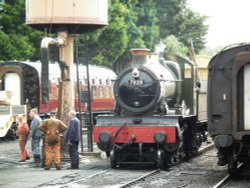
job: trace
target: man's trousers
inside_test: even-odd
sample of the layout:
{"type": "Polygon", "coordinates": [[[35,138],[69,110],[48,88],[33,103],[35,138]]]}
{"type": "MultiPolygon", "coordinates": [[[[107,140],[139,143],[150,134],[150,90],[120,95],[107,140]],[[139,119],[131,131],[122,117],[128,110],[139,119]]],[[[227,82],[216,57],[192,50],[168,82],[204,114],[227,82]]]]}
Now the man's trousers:
{"type": "Polygon", "coordinates": [[[71,141],[69,145],[69,151],[71,162],[71,167],[74,168],[79,168],[79,159],[78,148],[79,142],[77,141],[71,141]]]}
{"type": "Polygon", "coordinates": [[[19,143],[21,152],[20,156],[20,160],[26,160],[29,156],[28,157],[28,152],[26,148],[27,138],[26,140],[22,139],[24,140],[19,140],[19,143]]]}
{"type": "Polygon", "coordinates": [[[50,168],[52,164],[53,156],[54,153],[54,161],[56,168],[61,167],[60,149],[60,142],[59,142],[55,145],[47,145],[49,144],[45,143],[45,166],[46,168],[50,168]]]}

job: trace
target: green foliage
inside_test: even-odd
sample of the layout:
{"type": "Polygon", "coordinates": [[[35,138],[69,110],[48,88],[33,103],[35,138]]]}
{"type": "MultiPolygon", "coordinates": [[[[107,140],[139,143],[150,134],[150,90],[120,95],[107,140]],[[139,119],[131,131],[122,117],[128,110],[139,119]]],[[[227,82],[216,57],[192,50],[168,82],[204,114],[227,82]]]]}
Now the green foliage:
{"type": "Polygon", "coordinates": [[[201,54],[207,55],[212,57],[213,56],[220,52],[224,47],[223,46],[219,46],[215,48],[207,47],[200,51],[200,55],[201,54]]]}
{"type": "Polygon", "coordinates": [[[174,35],[171,35],[167,37],[163,42],[166,46],[165,51],[169,53],[173,53],[177,55],[184,56],[186,56],[188,52],[188,47],[186,46],[177,39],[174,35]]]}
{"type": "Polygon", "coordinates": [[[3,9],[0,14],[1,18],[1,24],[2,28],[0,34],[0,45],[1,49],[0,54],[0,60],[4,61],[9,60],[27,60],[25,59],[37,60],[40,56],[40,50],[37,45],[40,44],[42,34],[32,29],[24,23],[25,17],[25,0],[6,0],[2,7],[3,9]]]}
{"type": "Polygon", "coordinates": [[[156,0],[157,5],[158,14],[160,29],[160,38],[164,39],[170,35],[173,35],[177,37],[179,41],[185,45],[187,45],[187,39],[192,38],[194,45],[195,51],[198,52],[205,47],[205,39],[204,37],[207,33],[208,26],[204,24],[206,17],[194,12],[188,8],[186,4],[186,0],[156,0]]]}
{"type": "Polygon", "coordinates": [[[156,43],[156,39],[158,38],[159,34],[159,26],[157,25],[158,19],[156,13],[157,15],[157,12],[156,5],[154,0],[149,0],[147,1],[143,0],[139,0],[137,9],[138,9],[139,14],[138,15],[137,25],[143,34],[143,39],[145,42],[145,47],[150,48],[148,49],[153,49],[154,44],[156,43]]]}
{"type": "MultiPolygon", "coordinates": [[[[186,54],[187,38],[192,38],[196,52],[201,51],[204,47],[204,37],[207,31],[207,27],[204,23],[206,17],[200,15],[189,9],[186,5],[186,0],[109,0],[109,25],[92,33],[87,34],[88,44],[88,54],[90,63],[104,65],[111,67],[118,62],[129,62],[130,58],[129,49],[139,47],[145,47],[153,50],[154,45],[163,39],[169,50],[173,51],[179,54],[186,54]]],[[[43,34],[33,29],[25,24],[25,0],[0,0],[0,3],[4,2],[0,11],[0,18],[2,17],[0,24],[3,27],[0,30],[0,60],[6,60],[15,59],[20,60],[29,59],[34,61],[40,59],[40,44],[43,34]]],[[[84,43],[85,35],[79,37],[79,43],[84,43]]]]}
{"type": "Polygon", "coordinates": [[[1,41],[0,45],[1,53],[1,57],[5,57],[0,60],[23,60],[27,59],[23,57],[32,57],[32,56],[34,52],[34,48],[32,48],[29,44],[28,37],[13,34],[7,35],[4,32],[0,31],[0,41],[1,41]]]}
{"type": "Polygon", "coordinates": [[[2,17],[1,14],[3,10],[3,3],[4,5],[3,0],[0,0],[0,31],[2,28],[2,23],[1,25],[2,21],[2,17]]]}
{"type": "Polygon", "coordinates": [[[92,33],[88,35],[88,44],[89,50],[88,48],[89,54],[88,54],[91,63],[96,64],[109,66],[111,67],[114,62],[126,51],[128,43],[129,37],[127,32],[128,28],[126,22],[126,18],[128,17],[129,11],[128,7],[127,7],[118,0],[112,0],[109,9],[109,25],[103,29],[92,33]]]}

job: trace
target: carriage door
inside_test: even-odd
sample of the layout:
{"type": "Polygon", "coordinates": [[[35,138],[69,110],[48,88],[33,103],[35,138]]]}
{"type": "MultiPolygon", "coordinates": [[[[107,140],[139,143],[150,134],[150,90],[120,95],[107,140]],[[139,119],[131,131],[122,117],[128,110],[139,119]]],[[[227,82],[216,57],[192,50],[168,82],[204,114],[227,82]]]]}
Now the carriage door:
{"type": "Polygon", "coordinates": [[[11,104],[12,105],[20,105],[21,103],[21,83],[19,75],[17,73],[13,73],[9,72],[11,73],[6,73],[3,77],[3,90],[5,90],[10,96],[9,101],[11,104]]]}
{"type": "Polygon", "coordinates": [[[244,111],[244,129],[246,130],[250,130],[250,89],[249,85],[250,77],[250,64],[248,64],[244,66],[244,86],[243,84],[244,101],[243,105],[244,111]]]}

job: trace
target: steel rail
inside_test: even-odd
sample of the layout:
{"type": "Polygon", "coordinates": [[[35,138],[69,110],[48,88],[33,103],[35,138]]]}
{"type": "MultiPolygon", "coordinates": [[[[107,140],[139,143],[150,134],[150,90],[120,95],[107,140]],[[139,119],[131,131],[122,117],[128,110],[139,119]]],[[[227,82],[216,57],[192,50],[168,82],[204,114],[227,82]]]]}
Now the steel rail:
{"type": "Polygon", "coordinates": [[[154,170],[146,174],[135,179],[123,184],[117,188],[124,188],[129,186],[137,182],[138,181],[142,180],[143,179],[159,172],[160,172],[160,169],[155,169],[157,170],[154,170]]]}
{"type": "MultiPolygon", "coordinates": [[[[222,179],[215,185],[211,188],[220,188],[224,186],[230,179],[230,178],[233,176],[229,174],[227,175],[222,179]]],[[[243,163],[240,163],[237,167],[238,170],[242,167],[243,163]]]]}
{"type": "Polygon", "coordinates": [[[95,176],[97,176],[101,174],[108,172],[106,171],[110,171],[110,170],[109,168],[108,170],[106,170],[93,174],[78,180],[69,182],[69,183],[63,185],[55,186],[56,188],[60,188],[69,186],[69,185],[83,181],[91,178],[95,176]]]}

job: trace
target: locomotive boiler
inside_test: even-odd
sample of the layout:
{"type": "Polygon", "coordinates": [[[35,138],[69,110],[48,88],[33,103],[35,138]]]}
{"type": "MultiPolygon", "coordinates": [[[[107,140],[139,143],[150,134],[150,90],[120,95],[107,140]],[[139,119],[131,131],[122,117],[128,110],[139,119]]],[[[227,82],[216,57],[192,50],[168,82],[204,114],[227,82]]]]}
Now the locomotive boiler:
{"type": "Polygon", "coordinates": [[[250,78],[250,44],[236,44],[225,47],[223,50],[213,57],[209,63],[208,88],[208,130],[211,136],[213,137],[215,145],[218,150],[218,165],[225,166],[223,165],[228,165],[228,172],[232,174],[236,172],[238,162],[249,162],[250,158],[250,115],[250,92],[248,83],[250,78]]]}
{"type": "MultiPolygon", "coordinates": [[[[177,75],[173,74],[168,68],[157,62],[157,56],[152,54],[148,60],[143,58],[149,58],[146,56],[141,57],[140,53],[148,53],[148,49],[134,49],[132,52],[134,59],[132,60],[133,64],[130,68],[126,69],[118,76],[114,86],[114,90],[117,103],[117,107],[116,111],[119,115],[122,109],[124,114],[133,115],[141,114],[140,115],[146,114],[151,115],[157,110],[160,113],[166,113],[168,107],[166,101],[171,99],[175,100],[173,96],[181,88],[177,88],[177,81],[180,81],[177,75]]],[[[179,68],[176,64],[174,68],[175,68],[178,73],[179,68]]]]}
{"type": "Polygon", "coordinates": [[[132,57],[132,61],[130,66],[122,71],[117,77],[114,84],[114,94],[116,101],[116,106],[113,115],[97,117],[97,123],[94,129],[94,140],[100,149],[106,152],[107,156],[110,157],[111,167],[115,167],[119,165],[139,163],[142,164],[151,164],[156,165],[161,168],[166,168],[171,163],[196,151],[205,139],[206,122],[198,123],[196,112],[197,89],[196,66],[189,61],[176,55],[166,54],[164,58],[152,53],[147,49],[140,48],[131,50],[132,57]]]}

